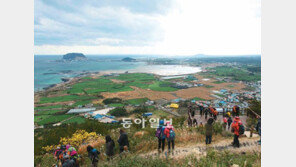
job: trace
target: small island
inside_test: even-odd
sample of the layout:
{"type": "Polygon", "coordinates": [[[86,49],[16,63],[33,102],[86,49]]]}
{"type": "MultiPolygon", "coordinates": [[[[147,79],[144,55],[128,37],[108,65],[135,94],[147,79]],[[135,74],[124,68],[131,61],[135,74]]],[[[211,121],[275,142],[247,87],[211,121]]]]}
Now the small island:
{"type": "Polygon", "coordinates": [[[129,57],[125,57],[127,58],[123,58],[122,61],[129,62],[135,62],[137,60],[129,57]]]}
{"type": "Polygon", "coordinates": [[[87,59],[85,55],[81,53],[68,53],[62,56],[64,57],[62,59],[67,61],[80,60],[86,60],[87,59]]]}

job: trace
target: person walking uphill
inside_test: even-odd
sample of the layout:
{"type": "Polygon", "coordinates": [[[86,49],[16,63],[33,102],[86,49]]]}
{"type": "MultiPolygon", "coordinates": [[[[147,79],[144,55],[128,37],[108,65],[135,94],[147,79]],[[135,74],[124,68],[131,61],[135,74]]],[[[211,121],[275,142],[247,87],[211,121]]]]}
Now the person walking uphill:
{"type": "Polygon", "coordinates": [[[99,160],[98,154],[99,156],[100,152],[96,150],[96,149],[89,145],[87,147],[88,157],[90,158],[92,165],[92,167],[97,167],[97,164],[99,160]]]}
{"type": "Polygon", "coordinates": [[[240,146],[239,141],[239,136],[244,133],[244,128],[241,121],[239,117],[238,116],[234,118],[234,121],[231,126],[232,127],[232,131],[234,134],[233,146],[235,147],[239,147],[240,146]]]}
{"type": "Polygon", "coordinates": [[[161,120],[159,122],[159,127],[157,128],[155,136],[158,138],[158,153],[160,153],[160,149],[161,147],[163,153],[165,146],[165,138],[164,131],[165,129],[164,122],[165,121],[161,120]]]}
{"type": "Polygon", "coordinates": [[[259,145],[261,145],[261,119],[258,115],[257,117],[258,121],[257,124],[256,129],[260,137],[260,140],[258,142],[259,145]]]}
{"type": "Polygon", "coordinates": [[[105,138],[106,140],[106,150],[107,160],[109,161],[114,155],[114,150],[115,144],[114,142],[108,134],[105,138]]]}
{"type": "Polygon", "coordinates": [[[228,131],[230,129],[232,122],[233,122],[231,117],[229,116],[227,121],[228,125],[228,131]]]}
{"type": "Polygon", "coordinates": [[[211,144],[213,131],[213,125],[212,125],[214,121],[213,118],[209,118],[205,126],[206,141],[206,144],[211,144]]]}
{"type": "Polygon", "coordinates": [[[164,131],[164,133],[168,142],[168,151],[170,154],[171,150],[171,144],[172,146],[172,152],[174,152],[174,148],[175,142],[174,143],[175,137],[175,132],[172,125],[169,124],[171,123],[167,123],[167,125],[164,131]]]}
{"type": "Polygon", "coordinates": [[[123,129],[120,129],[120,136],[118,140],[118,141],[120,148],[120,152],[121,154],[124,150],[125,145],[128,149],[129,147],[129,143],[127,133],[125,133],[123,129]]]}

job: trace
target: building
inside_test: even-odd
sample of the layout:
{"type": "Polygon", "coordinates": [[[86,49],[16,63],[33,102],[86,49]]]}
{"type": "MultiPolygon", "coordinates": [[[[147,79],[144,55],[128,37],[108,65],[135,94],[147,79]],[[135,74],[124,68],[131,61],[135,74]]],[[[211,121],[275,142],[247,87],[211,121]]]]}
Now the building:
{"type": "Polygon", "coordinates": [[[71,109],[66,113],[69,114],[77,114],[82,113],[91,112],[96,110],[96,108],[79,108],[77,109],[71,109]]]}

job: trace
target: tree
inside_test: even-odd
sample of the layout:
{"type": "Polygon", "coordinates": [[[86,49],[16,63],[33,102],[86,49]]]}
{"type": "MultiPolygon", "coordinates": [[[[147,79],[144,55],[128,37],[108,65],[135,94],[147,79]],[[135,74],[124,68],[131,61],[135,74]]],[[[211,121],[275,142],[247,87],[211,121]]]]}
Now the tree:
{"type": "Polygon", "coordinates": [[[109,115],[121,117],[122,116],[128,116],[128,114],[125,108],[123,107],[118,107],[114,109],[109,112],[111,114],[109,115]]]}

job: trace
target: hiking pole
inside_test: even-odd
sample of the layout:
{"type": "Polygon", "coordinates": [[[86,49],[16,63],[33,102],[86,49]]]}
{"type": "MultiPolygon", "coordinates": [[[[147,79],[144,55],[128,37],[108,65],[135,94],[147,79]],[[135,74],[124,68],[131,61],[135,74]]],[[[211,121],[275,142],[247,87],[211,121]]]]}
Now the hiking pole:
{"type": "Polygon", "coordinates": [[[250,108],[248,107],[246,108],[251,109],[249,110],[253,112],[251,113],[253,113],[260,118],[262,117],[250,108]]]}

